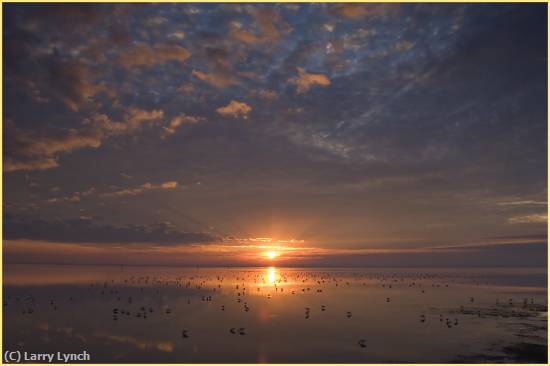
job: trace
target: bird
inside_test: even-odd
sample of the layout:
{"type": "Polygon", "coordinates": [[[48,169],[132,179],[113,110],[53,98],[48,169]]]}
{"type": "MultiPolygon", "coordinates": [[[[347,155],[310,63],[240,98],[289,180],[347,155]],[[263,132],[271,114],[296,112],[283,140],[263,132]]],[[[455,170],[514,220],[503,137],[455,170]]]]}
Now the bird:
{"type": "Polygon", "coordinates": [[[366,341],[365,339],[361,339],[358,341],[358,345],[362,348],[366,348],[366,341]]]}
{"type": "Polygon", "coordinates": [[[183,329],[182,332],[182,338],[189,338],[188,331],[189,330],[183,329]]]}

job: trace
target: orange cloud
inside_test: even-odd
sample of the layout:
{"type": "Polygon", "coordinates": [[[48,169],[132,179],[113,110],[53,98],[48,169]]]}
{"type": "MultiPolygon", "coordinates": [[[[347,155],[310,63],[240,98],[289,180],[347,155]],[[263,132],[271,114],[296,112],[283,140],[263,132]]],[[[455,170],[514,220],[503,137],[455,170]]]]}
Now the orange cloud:
{"type": "Polygon", "coordinates": [[[171,61],[185,62],[191,55],[187,49],[177,45],[163,44],[152,47],[142,43],[122,52],[119,56],[118,62],[125,68],[130,68],[136,66],[151,66],[155,64],[163,63],[171,61]]]}
{"type": "Polygon", "coordinates": [[[399,4],[392,4],[388,3],[380,4],[370,4],[352,3],[350,4],[345,4],[339,5],[333,8],[333,12],[338,15],[352,20],[358,20],[367,17],[382,17],[394,14],[399,11],[399,4]]]}
{"type": "Polygon", "coordinates": [[[275,24],[280,21],[280,17],[278,13],[275,9],[259,8],[255,14],[255,18],[259,28],[261,32],[265,39],[271,40],[275,40],[280,37],[280,33],[275,24]]]}
{"type": "Polygon", "coordinates": [[[182,114],[178,116],[177,116],[172,119],[167,127],[163,127],[163,132],[161,136],[163,138],[164,138],[171,135],[175,133],[176,130],[180,125],[185,124],[194,124],[199,123],[202,119],[203,118],[182,114]]]}
{"type": "Polygon", "coordinates": [[[323,86],[327,86],[331,84],[331,82],[326,75],[319,73],[307,73],[304,68],[298,67],[298,76],[295,78],[289,79],[289,82],[295,85],[297,89],[298,93],[304,93],[308,91],[311,87],[316,85],[323,86]]]}
{"type": "Polygon", "coordinates": [[[235,29],[230,32],[230,35],[232,38],[242,42],[249,43],[258,43],[262,42],[262,38],[257,36],[252,33],[248,31],[242,31],[238,29],[235,29]]]}
{"type": "Polygon", "coordinates": [[[126,124],[130,126],[130,128],[136,128],[145,123],[149,123],[152,121],[157,121],[163,117],[165,113],[161,110],[155,110],[149,111],[133,107],[129,109],[126,115],[126,124]]]}
{"type": "MultiPolygon", "coordinates": [[[[279,40],[281,36],[281,31],[276,25],[280,23],[281,19],[278,12],[274,9],[259,8],[261,9],[255,9],[254,14],[254,20],[259,31],[257,35],[247,30],[241,30],[241,23],[235,22],[231,23],[230,37],[236,40],[246,43],[254,44],[271,42],[279,40]]],[[[289,26],[286,24],[282,25],[283,30],[288,30],[289,26]]]]}
{"type": "Polygon", "coordinates": [[[110,197],[131,196],[141,194],[147,191],[152,190],[173,189],[177,188],[178,184],[176,181],[169,181],[159,184],[152,184],[148,182],[138,187],[132,188],[128,188],[112,192],[106,193],[101,194],[102,197],[110,197]]]}
{"type": "Polygon", "coordinates": [[[232,85],[237,84],[237,80],[223,72],[219,72],[205,73],[197,70],[193,70],[192,75],[205,82],[209,84],[218,88],[226,87],[232,85]]]}
{"type": "Polygon", "coordinates": [[[93,126],[106,135],[117,134],[134,131],[138,129],[145,124],[153,124],[159,122],[164,116],[164,112],[161,110],[153,110],[149,111],[134,107],[130,107],[126,112],[122,122],[112,121],[107,115],[99,114],[90,119],[85,120],[84,124],[93,126]]]}
{"type": "Polygon", "coordinates": [[[215,109],[218,113],[224,116],[230,116],[236,118],[243,117],[241,118],[247,119],[249,114],[252,109],[248,104],[234,100],[230,100],[232,101],[226,106],[215,109]]]}
{"type": "Polygon", "coordinates": [[[18,161],[11,158],[5,158],[3,165],[3,170],[6,172],[22,171],[39,170],[44,170],[52,168],[58,167],[58,163],[56,159],[49,157],[39,158],[34,160],[26,161],[18,161]]]}

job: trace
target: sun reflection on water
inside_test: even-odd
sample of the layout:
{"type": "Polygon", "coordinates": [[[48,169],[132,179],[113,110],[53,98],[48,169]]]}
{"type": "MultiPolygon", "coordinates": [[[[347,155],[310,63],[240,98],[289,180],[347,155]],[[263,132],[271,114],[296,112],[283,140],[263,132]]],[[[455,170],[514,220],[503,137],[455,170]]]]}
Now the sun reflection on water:
{"type": "Polygon", "coordinates": [[[277,277],[279,276],[278,270],[274,267],[272,266],[267,269],[267,275],[268,283],[273,284],[277,281],[277,277]]]}

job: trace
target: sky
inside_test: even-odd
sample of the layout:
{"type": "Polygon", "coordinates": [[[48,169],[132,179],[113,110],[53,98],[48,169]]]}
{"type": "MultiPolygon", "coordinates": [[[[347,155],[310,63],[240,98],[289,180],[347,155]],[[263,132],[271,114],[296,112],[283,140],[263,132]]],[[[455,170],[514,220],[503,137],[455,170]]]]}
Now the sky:
{"type": "Polygon", "coordinates": [[[212,265],[361,266],[546,266],[547,256],[547,4],[291,4],[207,4],[162,3],[156,4],[3,4],[3,237],[5,263],[44,263],[212,265]]]}

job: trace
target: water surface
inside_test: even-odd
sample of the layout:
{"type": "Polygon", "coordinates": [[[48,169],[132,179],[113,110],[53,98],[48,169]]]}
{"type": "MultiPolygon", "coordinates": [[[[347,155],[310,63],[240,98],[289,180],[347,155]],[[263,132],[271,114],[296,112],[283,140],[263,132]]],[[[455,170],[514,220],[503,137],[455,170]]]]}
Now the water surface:
{"type": "Polygon", "coordinates": [[[243,362],[297,363],[442,362],[546,362],[540,355],[547,345],[547,276],[545,268],[478,268],[474,269],[400,268],[341,269],[335,268],[202,268],[34,265],[4,265],[4,349],[32,352],[90,352],[92,362],[232,363],[243,362]]]}

